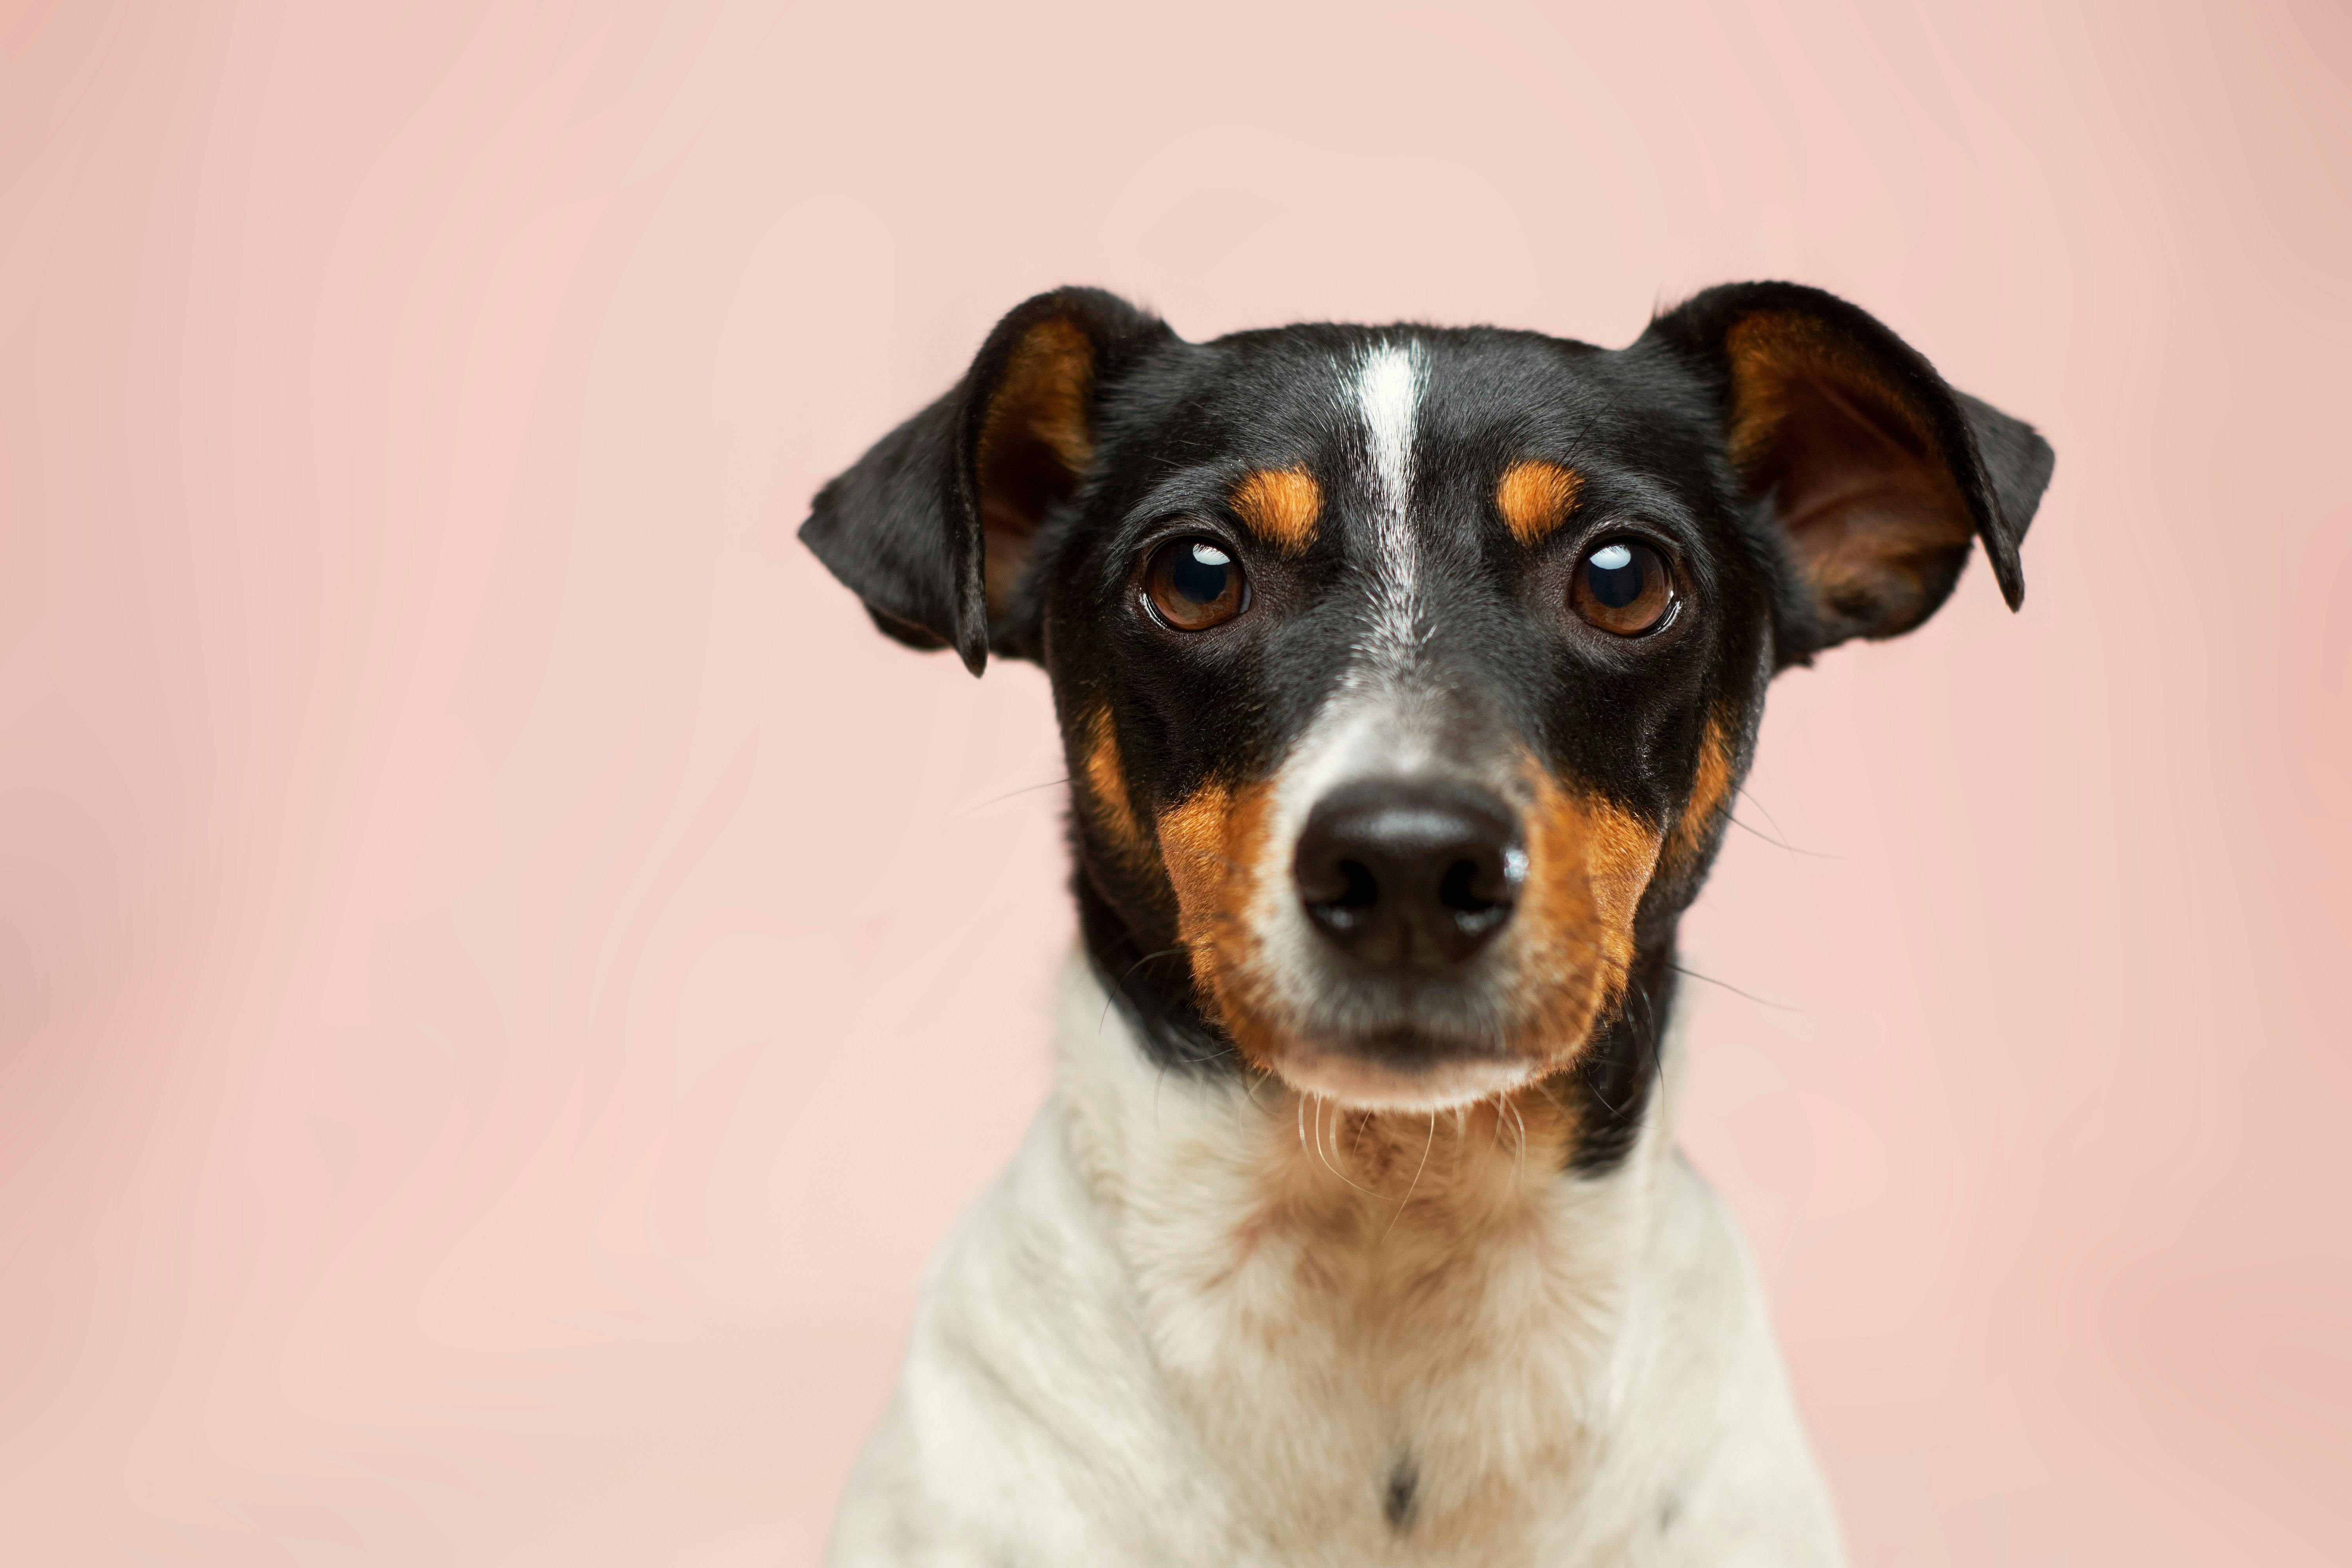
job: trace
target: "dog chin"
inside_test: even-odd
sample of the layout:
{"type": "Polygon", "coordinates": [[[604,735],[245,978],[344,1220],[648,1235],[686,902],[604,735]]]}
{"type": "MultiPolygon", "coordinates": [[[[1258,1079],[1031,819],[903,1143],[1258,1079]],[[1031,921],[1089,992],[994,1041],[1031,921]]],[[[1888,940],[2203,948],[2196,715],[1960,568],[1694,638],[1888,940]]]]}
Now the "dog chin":
{"type": "Polygon", "coordinates": [[[1443,1059],[1410,1066],[1376,1060],[1343,1048],[1292,1053],[1273,1064],[1276,1074],[1294,1089],[1355,1110],[1424,1113],[1457,1109],[1508,1092],[1538,1077],[1534,1063],[1493,1058],[1443,1059]]]}

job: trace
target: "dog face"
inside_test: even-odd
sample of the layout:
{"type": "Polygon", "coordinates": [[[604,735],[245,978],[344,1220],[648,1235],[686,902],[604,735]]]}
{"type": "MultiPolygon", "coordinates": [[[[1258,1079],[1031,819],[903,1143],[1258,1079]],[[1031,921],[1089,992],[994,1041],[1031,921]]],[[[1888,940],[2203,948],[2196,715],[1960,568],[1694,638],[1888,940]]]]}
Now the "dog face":
{"type": "Polygon", "coordinates": [[[1673,929],[1713,857],[1772,674],[1843,639],[1906,632],[1942,603],[1978,540],[2012,606],[2022,595],[2017,549],[2053,467],[2050,448],[2029,427],[1948,388],[1920,357],[1860,310],[1806,288],[1747,284],[1702,293],[1620,352],[1508,331],[1299,326],[1192,344],[1111,295],[1068,289],[1028,301],[999,324],[962,383],[822,491],[802,536],[891,635],[919,647],[955,647],[977,673],[990,652],[1040,660],[1051,675],[1070,764],[1076,891],[1087,941],[1104,978],[1166,1061],[1243,1066],[1363,1109],[1454,1106],[1567,1072],[1621,1125],[1637,1104],[1671,974],[1673,929]]]}

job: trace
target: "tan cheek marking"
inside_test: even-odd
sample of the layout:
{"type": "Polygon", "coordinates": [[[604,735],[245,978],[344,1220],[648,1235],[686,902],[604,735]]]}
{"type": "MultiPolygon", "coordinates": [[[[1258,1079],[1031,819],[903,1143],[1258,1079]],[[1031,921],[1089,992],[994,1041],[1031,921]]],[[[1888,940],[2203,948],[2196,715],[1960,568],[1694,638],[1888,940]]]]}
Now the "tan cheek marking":
{"type": "Polygon", "coordinates": [[[1535,799],[1528,819],[1530,868],[1518,917],[1526,933],[1519,963],[1530,1001],[1531,1055],[1558,1055],[1580,1047],[1600,1010],[1622,988],[1634,952],[1633,916],[1659,858],[1662,838],[1637,817],[1597,795],[1570,794],[1540,764],[1529,760],[1526,769],[1535,799]]]}
{"type": "Polygon", "coordinates": [[[1570,515],[1583,480],[1575,469],[1546,460],[1529,459],[1516,463],[1503,475],[1496,492],[1496,506],[1509,531],[1523,545],[1533,546],[1557,529],[1570,515]]]}
{"type": "Polygon", "coordinates": [[[1720,719],[1710,715],[1704,732],[1692,795],[1677,823],[1665,854],[1668,862],[1679,868],[1695,860],[1719,815],[1727,809],[1733,786],[1733,761],[1727,734],[1720,719]]]}
{"type": "Polygon", "coordinates": [[[1254,470],[1236,485],[1229,500],[1233,509],[1253,532],[1288,556],[1302,554],[1316,539],[1322,506],[1321,491],[1316,480],[1303,469],[1254,470]]]}
{"type": "Polygon", "coordinates": [[[1195,924],[1220,900],[1227,874],[1222,847],[1232,803],[1231,792],[1223,785],[1213,782],[1202,784],[1189,797],[1160,815],[1156,825],[1162,855],[1185,921],[1195,924]]]}
{"type": "Polygon", "coordinates": [[[1118,852],[1132,864],[1149,863],[1150,849],[1141,827],[1135,816],[1126,784],[1110,710],[1107,707],[1097,710],[1089,724],[1089,737],[1080,769],[1093,816],[1118,852]]]}
{"type": "Polygon", "coordinates": [[[1262,1057],[1268,1003],[1250,909],[1256,891],[1256,873],[1274,797],[1270,780],[1236,787],[1212,782],[1156,818],[1160,852],[1179,904],[1179,931],[1206,1001],[1244,1049],[1262,1057]]]}

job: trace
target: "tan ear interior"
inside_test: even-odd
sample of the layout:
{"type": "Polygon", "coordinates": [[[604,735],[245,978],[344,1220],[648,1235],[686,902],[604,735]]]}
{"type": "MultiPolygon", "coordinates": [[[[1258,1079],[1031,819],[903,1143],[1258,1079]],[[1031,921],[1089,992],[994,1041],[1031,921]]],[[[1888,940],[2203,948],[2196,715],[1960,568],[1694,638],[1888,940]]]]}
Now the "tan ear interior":
{"type": "Polygon", "coordinates": [[[984,542],[984,584],[990,614],[1000,614],[1028,562],[1035,533],[1051,505],[1070,496],[1092,458],[1093,438],[1089,411],[1095,369],[1092,343],[1083,330],[1068,320],[1048,318],[1030,329],[1006,364],[985,416],[976,456],[984,542]]]}
{"type": "Polygon", "coordinates": [[[1974,524],[1956,478],[1915,401],[1858,352],[1819,322],[1790,312],[1765,311],[1738,322],[1725,340],[1733,384],[1731,454],[1752,494],[1774,496],[1777,511],[1832,637],[1895,635],[1922,621],[1948,589],[1974,537],[1974,524]]]}

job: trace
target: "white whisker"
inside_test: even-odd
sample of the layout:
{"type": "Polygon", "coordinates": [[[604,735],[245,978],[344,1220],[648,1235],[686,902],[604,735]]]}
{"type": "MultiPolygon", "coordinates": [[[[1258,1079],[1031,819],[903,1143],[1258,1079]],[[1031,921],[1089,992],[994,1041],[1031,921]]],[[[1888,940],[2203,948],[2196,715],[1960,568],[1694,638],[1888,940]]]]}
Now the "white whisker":
{"type": "Polygon", "coordinates": [[[1436,1111],[1429,1113],[1429,1132],[1423,1157],[1403,1200],[1400,1202],[1396,1215],[1391,1220],[1390,1226],[1382,1234],[1382,1243],[1393,1230],[1417,1188],[1418,1183],[1425,1167],[1431,1148],[1433,1144],[1436,1111]]]}

